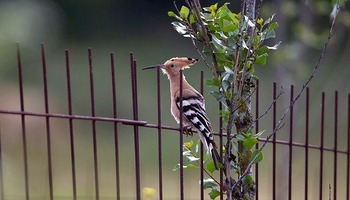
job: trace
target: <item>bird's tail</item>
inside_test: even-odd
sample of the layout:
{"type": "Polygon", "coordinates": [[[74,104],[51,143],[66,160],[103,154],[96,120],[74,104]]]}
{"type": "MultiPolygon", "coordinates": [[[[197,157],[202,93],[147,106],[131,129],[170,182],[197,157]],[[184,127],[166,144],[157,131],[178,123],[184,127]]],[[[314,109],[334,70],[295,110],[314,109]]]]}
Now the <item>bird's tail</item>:
{"type": "Polygon", "coordinates": [[[216,144],[215,143],[213,139],[213,138],[203,136],[205,135],[203,134],[199,134],[199,136],[202,142],[202,144],[205,148],[206,149],[210,152],[212,158],[216,169],[218,170],[219,168],[219,163],[223,164],[222,163],[221,158],[217,150],[216,144]]]}
{"type": "Polygon", "coordinates": [[[219,162],[222,166],[222,163],[221,158],[216,148],[214,146],[211,150],[211,156],[213,160],[215,168],[218,170],[219,168],[219,162]]]}

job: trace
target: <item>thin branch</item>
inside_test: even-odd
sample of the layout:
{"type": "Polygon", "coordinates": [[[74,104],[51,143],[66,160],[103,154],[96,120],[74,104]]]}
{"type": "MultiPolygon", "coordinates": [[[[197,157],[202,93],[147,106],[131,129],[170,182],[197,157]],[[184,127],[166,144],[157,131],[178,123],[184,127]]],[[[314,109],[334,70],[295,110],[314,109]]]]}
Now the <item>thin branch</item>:
{"type": "MultiPolygon", "coordinates": [[[[326,41],[319,57],[315,66],[314,67],[312,72],[306,82],[304,83],[302,88],[297,95],[293,100],[290,105],[285,111],[281,117],[273,131],[266,139],[266,140],[259,149],[260,153],[265,147],[268,142],[277,132],[281,127],[282,123],[290,110],[295,104],[303,93],[306,88],[314,77],[326,52],[329,43],[331,39],[334,34],[334,26],[336,19],[337,15],[336,14],[334,18],[333,18],[328,37],[326,41]]],[[[258,157],[259,154],[257,154],[248,165],[247,170],[241,175],[237,181],[232,187],[232,189],[233,189],[238,186],[238,183],[242,181],[242,180],[249,172],[250,167],[252,166],[258,157]]],[[[340,6],[339,7],[339,2],[337,2],[337,8],[336,6],[337,11],[339,10],[340,6]]]]}
{"type": "Polygon", "coordinates": [[[274,104],[275,103],[276,103],[279,98],[284,92],[284,88],[282,86],[281,89],[276,97],[272,102],[269,107],[265,110],[265,112],[258,117],[253,121],[253,124],[257,122],[258,121],[267,114],[268,114],[268,113],[272,108],[274,104]]]}

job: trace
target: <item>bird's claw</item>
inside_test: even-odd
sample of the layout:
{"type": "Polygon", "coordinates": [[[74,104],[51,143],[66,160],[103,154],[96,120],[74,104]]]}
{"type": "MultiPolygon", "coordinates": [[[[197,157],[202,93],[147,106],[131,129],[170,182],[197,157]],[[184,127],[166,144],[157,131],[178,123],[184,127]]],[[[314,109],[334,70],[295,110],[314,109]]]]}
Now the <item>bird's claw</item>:
{"type": "Polygon", "coordinates": [[[192,137],[193,136],[193,132],[191,126],[187,126],[189,127],[185,127],[185,129],[183,133],[187,136],[191,136],[192,137]]]}

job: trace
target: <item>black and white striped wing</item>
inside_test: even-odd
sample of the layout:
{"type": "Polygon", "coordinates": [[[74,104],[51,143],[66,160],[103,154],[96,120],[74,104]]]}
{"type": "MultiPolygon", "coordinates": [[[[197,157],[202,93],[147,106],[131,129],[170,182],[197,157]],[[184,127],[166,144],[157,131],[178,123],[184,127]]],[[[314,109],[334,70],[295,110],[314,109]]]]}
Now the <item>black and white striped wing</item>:
{"type": "MultiPolygon", "coordinates": [[[[182,104],[182,108],[183,114],[187,120],[191,122],[195,128],[199,130],[201,134],[199,134],[201,140],[206,149],[210,151],[213,149],[213,138],[211,126],[205,110],[205,105],[203,99],[198,96],[189,96],[191,97],[187,97],[183,98],[182,104]]],[[[177,98],[176,103],[177,106],[180,110],[180,100],[181,99],[177,98]]]]}

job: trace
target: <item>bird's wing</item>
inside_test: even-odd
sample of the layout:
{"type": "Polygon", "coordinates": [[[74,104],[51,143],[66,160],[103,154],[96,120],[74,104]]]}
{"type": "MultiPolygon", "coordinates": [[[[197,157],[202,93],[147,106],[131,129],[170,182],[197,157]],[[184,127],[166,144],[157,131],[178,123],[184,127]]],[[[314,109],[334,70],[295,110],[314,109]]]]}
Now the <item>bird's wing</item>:
{"type": "MultiPolygon", "coordinates": [[[[182,106],[183,116],[184,114],[185,118],[193,124],[193,126],[199,130],[201,134],[199,134],[200,138],[206,149],[210,151],[213,149],[214,145],[214,140],[210,123],[205,110],[205,106],[204,101],[201,96],[195,95],[191,96],[183,97],[182,106]]],[[[180,108],[180,98],[176,98],[176,104],[179,110],[180,108]]]]}

